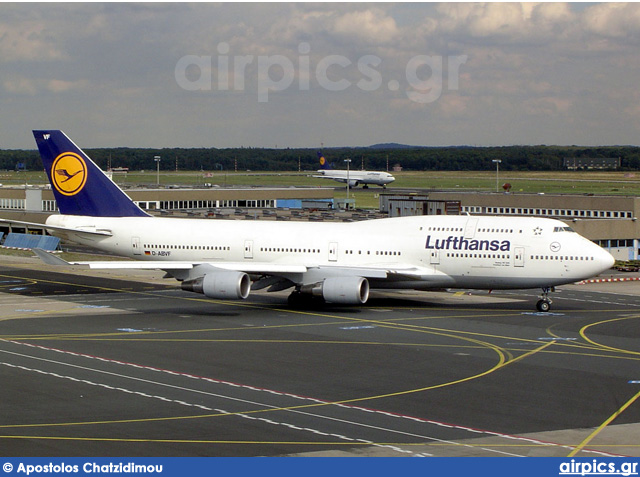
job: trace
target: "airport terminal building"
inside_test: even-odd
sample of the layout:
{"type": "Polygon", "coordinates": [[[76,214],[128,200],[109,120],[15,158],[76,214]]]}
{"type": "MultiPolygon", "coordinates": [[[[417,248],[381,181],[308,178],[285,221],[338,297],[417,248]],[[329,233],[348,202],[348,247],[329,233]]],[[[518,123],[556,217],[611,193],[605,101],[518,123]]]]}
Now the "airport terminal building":
{"type": "MultiPolygon", "coordinates": [[[[148,211],[197,210],[221,208],[259,208],[306,207],[310,204],[319,207],[330,207],[333,202],[333,188],[259,188],[255,187],[239,188],[185,188],[171,187],[169,188],[136,188],[124,189],[128,196],[142,209],[148,211]]],[[[58,212],[52,189],[48,186],[0,187],[0,211],[58,212]]]]}

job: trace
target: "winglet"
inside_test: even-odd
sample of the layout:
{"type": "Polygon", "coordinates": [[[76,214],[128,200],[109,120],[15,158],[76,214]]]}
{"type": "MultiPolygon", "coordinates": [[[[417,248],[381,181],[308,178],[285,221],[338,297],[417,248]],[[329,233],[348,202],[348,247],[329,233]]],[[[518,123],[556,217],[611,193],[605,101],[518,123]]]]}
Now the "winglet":
{"type": "Polygon", "coordinates": [[[31,249],[45,264],[57,266],[72,266],[72,264],[66,261],[59,257],[45,251],[45,250],[38,248],[31,249]]]}
{"type": "Polygon", "coordinates": [[[47,265],[59,266],[72,267],[87,268],[91,268],[88,262],[69,262],[51,253],[39,248],[35,248],[31,250],[47,265]]]}
{"type": "Polygon", "coordinates": [[[33,132],[45,170],[51,183],[53,192],[60,212],[65,215],[71,215],[101,217],[141,217],[149,215],[131,201],[131,200],[92,160],[61,131],[57,130],[34,130],[33,132]]]}

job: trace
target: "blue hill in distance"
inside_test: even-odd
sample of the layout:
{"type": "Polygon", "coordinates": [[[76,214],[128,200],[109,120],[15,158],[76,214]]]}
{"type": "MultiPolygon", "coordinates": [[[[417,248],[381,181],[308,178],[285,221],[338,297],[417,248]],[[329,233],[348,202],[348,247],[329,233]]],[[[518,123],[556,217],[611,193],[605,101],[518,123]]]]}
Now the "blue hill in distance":
{"type": "Polygon", "coordinates": [[[397,143],[380,143],[365,147],[367,149],[425,149],[448,148],[468,148],[472,146],[423,146],[409,145],[397,143]]]}

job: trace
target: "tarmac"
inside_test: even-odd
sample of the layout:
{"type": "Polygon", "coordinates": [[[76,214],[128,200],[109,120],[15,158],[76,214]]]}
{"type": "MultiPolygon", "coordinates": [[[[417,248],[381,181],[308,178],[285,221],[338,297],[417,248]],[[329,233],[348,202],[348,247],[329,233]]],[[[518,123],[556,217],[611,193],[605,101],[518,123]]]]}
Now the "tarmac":
{"type": "Polygon", "coordinates": [[[161,278],[164,272],[94,271],[46,266],[36,259],[0,256],[0,452],[3,456],[455,456],[640,456],[640,287],[633,281],[590,283],[558,287],[550,313],[535,312],[538,291],[374,292],[365,307],[325,306],[302,310],[287,307],[287,292],[258,292],[241,302],[220,301],[180,290],[177,282],[161,278]]]}

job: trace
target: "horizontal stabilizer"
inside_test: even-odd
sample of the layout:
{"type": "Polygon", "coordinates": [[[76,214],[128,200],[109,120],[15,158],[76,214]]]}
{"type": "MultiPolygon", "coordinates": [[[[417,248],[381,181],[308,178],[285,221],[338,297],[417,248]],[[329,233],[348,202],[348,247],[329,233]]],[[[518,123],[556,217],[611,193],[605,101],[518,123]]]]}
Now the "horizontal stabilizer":
{"type": "Polygon", "coordinates": [[[96,236],[110,237],[112,235],[111,231],[103,229],[87,229],[85,228],[81,229],[66,227],[57,226],[53,226],[41,223],[35,223],[31,222],[19,221],[7,219],[0,219],[0,223],[12,224],[16,225],[29,227],[36,228],[43,228],[49,230],[64,232],[70,232],[86,234],[96,236]]]}

